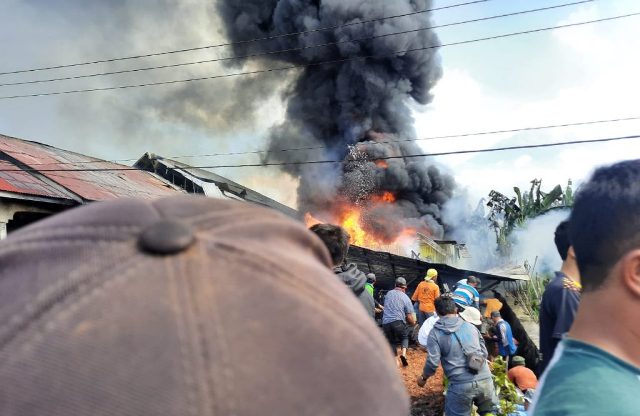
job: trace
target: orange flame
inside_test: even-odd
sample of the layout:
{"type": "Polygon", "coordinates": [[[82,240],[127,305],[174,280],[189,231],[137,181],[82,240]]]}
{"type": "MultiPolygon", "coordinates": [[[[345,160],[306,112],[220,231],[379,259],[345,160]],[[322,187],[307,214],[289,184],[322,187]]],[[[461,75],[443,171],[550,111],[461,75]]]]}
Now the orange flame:
{"type": "Polygon", "coordinates": [[[345,211],[340,218],[340,225],[350,234],[350,244],[361,246],[365,246],[369,245],[370,236],[362,229],[361,223],[361,213],[359,209],[356,208],[352,208],[345,211]]]}
{"type": "Polygon", "coordinates": [[[308,228],[314,225],[323,223],[323,222],[316,218],[310,213],[305,213],[304,220],[305,218],[305,224],[307,227],[308,228]]]}
{"type": "Polygon", "coordinates": [[[377,167],[384,168],[384,169],[388,168],[389,165],[388,164],[385,160],[377,160],[373,163],[375,163],[377,167]]]}
{"type": "MultiPolygon", "coordinates": [[[[342,202],[338,204],[337,208],[334,212],[333,217],[329,222],[342,226],[350,236],[350,244],[377,250],[389,251],[390,250],[397,251],[401,250],[401,246],[414,240],[417,230],[412,228],[405,228],[391,241],[367,232],[365,229],[363,221],[363,209],[367,209],[367,206],[363,207],[342,202]]],[[[391,192],[388,191],[378,195],[371,196],[369,200],[374,203],[386,203],[390,204],[396,202],[396,196],[391,192]]],[[[310,227],[316,224],[325,222],[315,217],[310,213],[305,213],[305,224],[310,227]]]]}
{"type": "Polygon", "coordinates": [[[396,200],[396,196],[392,193],[387,191],[379,195],[374,195],[370,197],[370,201],[376,203],[394,203],[396,200]]]}

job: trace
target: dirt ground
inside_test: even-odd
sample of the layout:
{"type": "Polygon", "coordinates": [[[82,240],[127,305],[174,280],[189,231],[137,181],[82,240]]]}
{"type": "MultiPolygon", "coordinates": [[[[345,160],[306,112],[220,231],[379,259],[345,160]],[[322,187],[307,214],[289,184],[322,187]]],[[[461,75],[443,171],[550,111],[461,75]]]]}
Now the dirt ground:
{"type": "Polygon", "coordinates": [[[442,369],[440,367],[434,376],[428,379],[427,384],[422,388],[416,384],[417,377],[421,374],[426,358],[426,353],[420,348],[410,349],[407,353],[407,358],[409,366],[405,368],[401,367],[399,370],[409,393],[412,405],[411,416],[441,416],[443,413],[444,402],[442,369]]]}

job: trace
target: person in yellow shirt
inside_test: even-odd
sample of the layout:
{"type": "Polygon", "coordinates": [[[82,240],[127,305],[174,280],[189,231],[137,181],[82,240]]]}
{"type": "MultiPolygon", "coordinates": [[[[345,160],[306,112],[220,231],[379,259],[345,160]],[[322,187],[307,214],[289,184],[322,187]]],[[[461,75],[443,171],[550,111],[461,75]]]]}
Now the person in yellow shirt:
{"type": "Polygon", "coordinates": [[[439,273],[434,269],[428,269],[424,281],[420,282],[413,294],[412,301],[419,301],[419,309],[417,312],[418,324],[422,325],[426,319],[432,316],[435,312],[435,307],[434,300],[440,296],[440,290],[438,286],[435,282],[439,273]]]}

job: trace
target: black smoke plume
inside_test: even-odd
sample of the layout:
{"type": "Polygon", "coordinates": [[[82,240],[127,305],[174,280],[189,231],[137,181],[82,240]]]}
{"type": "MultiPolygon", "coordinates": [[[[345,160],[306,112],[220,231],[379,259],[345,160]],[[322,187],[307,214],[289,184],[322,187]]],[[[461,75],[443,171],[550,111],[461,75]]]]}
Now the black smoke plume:
{"type": "MultiPolygon", "coordinates": [[[[412,158],[379,160],[384,157],[423,153],[416,143],[405,141],[416,137],[409,105],[412,101],[424,105],[431,101],[430,91],[442,74],[436,49],[400,54],[394,52],[437,45],[439,41],[434,31],[425,30],[406,34],[271,55],[261,60],[260,64],[269,67],[294,64],[299,65],[363,56],[376,56],[370,59],[311,66],[299,69],[285,95],[287,102],[286,120],[271,129],[267,160],[285,162],[330,159],[345,160],[341,165],[292,165],[284,167],[285,171],[299,178],[298,199],[299,209],[317,216],[338,215],[345,204],[361,206],[363,213],[363,228],[389,243],[407,226],[442,237],[440,209],[452,195],[454,180],[423,159],[412,158]],[[278,149],[323,146],[323,150],[286,151],[278,149]],[[387,191],[395,196],[395,202],[383,201],[378,197],[387,191]]],[[[232,42],[311,30],[432,8],[431,0],[396,0],[390,1],[346,0],[218,0],[218,7],[227,35],[232,42]]],[[[384,20],[295,36],[279,37],[269,41],[234,44],[234,53],[241,55],[268,52],[377,36],[389,33],[422,28],[432,25],[430,13],[423,13],[406,17],[384,20]]]]}

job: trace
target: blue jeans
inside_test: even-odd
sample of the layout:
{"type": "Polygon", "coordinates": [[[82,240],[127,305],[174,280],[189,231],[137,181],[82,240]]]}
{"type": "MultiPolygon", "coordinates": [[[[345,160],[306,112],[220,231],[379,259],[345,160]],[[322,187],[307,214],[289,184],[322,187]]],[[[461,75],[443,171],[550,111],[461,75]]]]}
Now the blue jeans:
{"type": "Polygon", "coordinates": [[[433,316],[433,313],[426,312],[420,311],[418,308],[417,315],[417,320],[419,325],[421,326],[429,317],[433,316]]]}
{"type": "Polygon", "coordinates": [[[471,412],[474,402],[478,408],[478,412],[481,416],[490,413],[496,412],[499,404],[495,391],[492,379],[487,377],[487,379],[465,383],[451,383],[449,385],[445,401],[445,416],[469,416],[471,412]]]}

